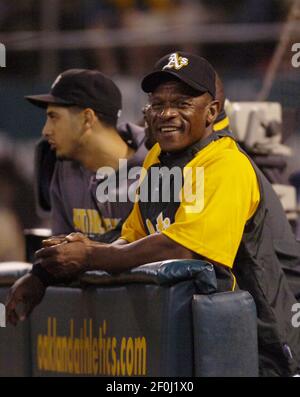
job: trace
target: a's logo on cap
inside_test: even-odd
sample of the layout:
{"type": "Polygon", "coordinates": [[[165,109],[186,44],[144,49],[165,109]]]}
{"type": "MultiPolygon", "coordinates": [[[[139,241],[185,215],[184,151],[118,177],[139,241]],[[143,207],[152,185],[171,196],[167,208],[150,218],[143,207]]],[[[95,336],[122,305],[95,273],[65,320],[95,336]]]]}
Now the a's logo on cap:
{"type": "Polygon", "coordinates": [[[52,85],[51,88],[52,90],[54,88],[61,79],[62,77],[61,73],[55,80],[52,85]]]}
{"type": "Polygon", "coordinates": [[[173,68],[177,70],[181,69],[181,68],[186,66],[190,63],[189,62],[188,58],[181,57],[178,53],[174,53],[170,55],[168,64],[163,67],[163,70],[167,69],[171,69],[173,68]]]}

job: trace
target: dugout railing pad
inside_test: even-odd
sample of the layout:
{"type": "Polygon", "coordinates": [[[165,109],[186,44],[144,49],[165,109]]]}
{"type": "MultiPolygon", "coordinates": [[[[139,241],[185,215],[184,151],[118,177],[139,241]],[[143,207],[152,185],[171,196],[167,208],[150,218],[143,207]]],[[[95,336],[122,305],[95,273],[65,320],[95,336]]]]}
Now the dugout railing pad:
{"type": "MultiPolygon", "coordinates": [[[[258,368],[255,306],[250,295],[246,292],[218,293],[215,273],[212,264],[198,260],[172,260],[144,265],[122,274],[114,275],[98,271],[88,272],[81,276],[79,285],[50,287],[41,303],[34,311],[29,320],[14,328],[8,325],[0,330],[0,376],[202,376],[258,376],[258,368]]],[[[9,285],[22,274],[20,268],[14,271],[13,267],[0,270],[0,301],[4,302],[9,285]]],[[[23,275],[30,268],[23,269],[23,275]]]]}
{"type": "MultiPolygon", "coordinates": [[[[0,328],[0,377],[17,376],[31,376],[32,372],[31,357],[30,329],[29,320],[25,320],[16,327],[6,323],[6,328],[0,328]]],[[[10,287],[16,280],[32,269],[30,264],[19,262],[0,263],[0,302],[4,304],[10,287]]]]}

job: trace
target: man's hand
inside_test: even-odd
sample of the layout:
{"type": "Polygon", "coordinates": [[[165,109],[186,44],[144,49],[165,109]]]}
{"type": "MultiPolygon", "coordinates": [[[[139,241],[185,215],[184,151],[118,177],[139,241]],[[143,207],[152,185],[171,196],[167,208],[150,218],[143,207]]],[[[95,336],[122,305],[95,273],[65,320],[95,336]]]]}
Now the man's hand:
{"type": "Polygon", "coordinates": [[[6,314],[8,322],[15,326],[17,325],[18,321],[24,321],[30,314],[34,308],[36,306],[40,303],[45,293],[46,288],[40,280],[35,276],[31,274],[27,274],[18,280],[14,284],[10,289],[6,301],[6,314]],[[17,308],[18,305],[23,305],[21,313],[18,313],[17,308]]]}
{"type": "Polygon", "coordinates": [[[52,236],[42,241],[43,248],[49,247],[61,244],[62,243],[67,241],[68,242],[80,241],[85,242],[90,241],[87,236],[81,233],[77,232],[74,232],[68,235],[62,235],[52,236]]]}
{"type": "Polygon", "coordinates": [[[65,241],[72,242],[82,242],[86,244],[87,246],[90,242],[91,244],[91,241],[87,236],[82,233],[78,232],[74,232],[66,236],[65,237],[65,241]]]}
{"type": "Polygon", "coordinates": [[[42,241],[42,245],[45,249],[45,247],[49,247],[54,246],[60,244],[66,240],[66,235],[58,235],[56,236],[52,236],[42,241]]]}
{"type": "Polygon", "coordinates": [[[76,276],[85,271],[88,270],[89,261],[88,254],[88,248],[94,243],[81,233],[73,233],[65,237],[65,241],[60,244],[51,247],[43,248],[36,252],[36,258],[42,267],[58,279],[61,278],[70,278],[76,276]]]}

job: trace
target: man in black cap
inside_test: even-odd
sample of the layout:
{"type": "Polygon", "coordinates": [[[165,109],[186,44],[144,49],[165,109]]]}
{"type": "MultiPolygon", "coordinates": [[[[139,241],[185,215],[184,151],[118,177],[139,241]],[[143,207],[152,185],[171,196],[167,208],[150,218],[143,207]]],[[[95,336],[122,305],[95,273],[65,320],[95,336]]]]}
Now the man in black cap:
{"type": "MultiPolygon", "coordinates": [[[[127,217],[133,205],[129,199],[119,200],[119,195],[127,192],[130,187],[134,189],[135,178],[130,179],[119,170],[119,159],[127,160],[127,171],[136,166],[141,166],[147,151],[144,145],[144,129],[130,123],[124,123],[116,127],[122,104],[120,91],[113,81],[99,71],[83,69],[70,69],[58,76],[52,86],[50,93],[42,95],[26,96],[29,101],[47,111],[47,119],[43,129],[44,140],[38,145],[38,153],[36,167],[39,178],[37,192],[50,187],[51,215],[51,226],[54,237],[43,242],[46,247],[62,242],[65,235],[77,231],[94,240],[110,242],[119,237],[121,229],[120,223],[127,217]],[[109,167],[116,172],[116,184],[111,188],[116,197],[115,202],[99,199],[98,192],[102,185],[107,183],[107,178],[96,173],[100,167],[109,167]]],[[[35,265],[32,273],[19,280],[10,290],[9,307],[14,308],[18,301],[26,301],[28,311],[41,299],[47,285],[53,282],[53,277],[35,265]]]]}
{"type": "MultiPolygon", "coordinates": [[[[125,271],[141,264],[171,259],[202,259],[214,264],[220,290],[233,291],[238,287],[250,291],[255,301],[258,315],[258,331],[261,375],[291,376],[298,370],[300,338],[299,330],[292,327],[292,306],[296,302],[281,268],[274,244],[271,218],[284,211],[270,185],[228,132],[213,132],[213,125],[220,109],[215,90],[215,71],[205,59],[188,53],[177,52],[163,57],[155,66],[155,70],[143,79],[142,89],[149,94],[150,109],[148,115],[152,134],[157,142],[149,152],[144,162],[144,170],[137,193],[137,200],[132,211],[123,226],[121,238],[114,244],[100,245],[77,234],[68,236],[65,244],[40,250],[37,254],[41,268],[48,271],[58,280],[67,276],[76,275],[83,271],[100,269],[111,273],[125,271]],[[175,173],[170,177],[170,171],[175,173]]],[[[293,241],[281,241],[281,247],[288,246],[293,241]]]]}
{"type": "Polygon", "coordinates": [[[55,150],[58,158],[77,159],[88,165],[85,154],[82,154],[81,149],[82,143],[79,139],[83,132],[78,130],[76,123],[73,129],[64,124],[75,122],[71,119],[73,115],[63,116],[58,120],[53,115],[51,110],[52,106],[64,109],[66,114],[70,112],[79,113],[84,109],[84,113],[80,116],[85,118],[85,126],[91,127],[93,113],[104,123],[111,128],[115,127],[119,115],[121,111],[122,105],[121,93],[113,81],[100,72],[95,70],[79,69],[71,69],[59,75],[53,83],[49,94],[28,96],[25,98],[35,105],[44,108],[51,108],[47,113],[48,118],[44,128],[43,133],[55,150]],[[61,128],[54,129],[55,125],[58,121],[61,122],[61,128]]]}
{"type": "MultiPolygon", "coordinates": [[[[41,207],[50,206],[47,197],[49,182],[52,178],[50,190],[51,202],[51,225],[53,234],[68,234],[74,231],[80,231],[94,239],[103,238],[103,233],[111,229],[123,218],[127,215],[131,208],[125,204],[114,206],[99,203],[95,196],[95,190],[97,183],[94,176],[97,169],[103,166],[110,166],[114,169],[118,169],[118,162],[120,158],[130,158],[129,167],[141,164],[146,153],[143,143],[144,139],[144,130],[130,123],[123,123],[116,130],[116,124],[122,107],[120,91],[113,81],[98,71],[83,69],[71,69],[58,76],[53,84],[49,94],[25,97],[33,104],[47,109],[47,121],[43,130],[44,140],[38,144],[36,159],[38,203],[41,207]],[[84,127],[89,127],[84,133],[76,127],[82,127],[78,120],[82,121],[79,116],[87,117],[84,127]],[[70,159],[74,161],[56,162],[55,154],[58,159],[70,159]],[[52,163],[57,163],[53,174],[52,163]],[[77,194],[80,189],[82,194],[77,194]]],[[[122,182],[127,185],[127,179],[122,182]]]]}

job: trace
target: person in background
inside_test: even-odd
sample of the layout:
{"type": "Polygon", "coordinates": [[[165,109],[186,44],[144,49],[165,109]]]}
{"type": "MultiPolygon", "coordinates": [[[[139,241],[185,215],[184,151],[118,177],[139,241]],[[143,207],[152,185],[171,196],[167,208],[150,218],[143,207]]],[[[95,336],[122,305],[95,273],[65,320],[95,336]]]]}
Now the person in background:
{"type": "MultiPolygon", "coordinates": [[[[144,129],[128,122],[116,127],[121,108],[121,93],[113,81],[99,71],[84,69],[70,69],[58,76],[52,86],[50,93],[25,97],[32,103],[47,110],[47,120],[43,129],[44,140],[38,146],[36,161],[38,183],[37,190],[40,204],[42,200],[51,208],[51,225],[54,236],[44,242],[45,246],[51,246],[63,241],[66,234],[78,231],[96,241],[112,242],[120,236],[122,223],[132,209],[133,203],[127,198],[131,191],[135,191],[138,176],[128,179],[128,171],[137,166],[141,166],[147,150],[144,144],[144,129]],[[97,191],[109,183],[109,177],[100,167],[109,167],[116,172],[116,183],[111,192],[117,197],[114,202],[100,199],[97,191]],[[126,161],[127,172],[123,173],[119,166],[119,159],[126,161]]],[[[54,281],[51,275],[38,266],[33,266],[33,270],[13,286],[11,297],[16,304],[21,301],[27,302],[26,311],[31,310],[44,295],[46,287],[54,281]]]]}
{"type": "MultiPolygon", "coordinates": [[[[115,84],[107,77],[99,72],[85,69],[76,69],[64,72],[53,87],[50,94],[26,97],[29,101],[38,106],[47,108],[47,121],[43,129],[43,140],[37,145],[35,166],[36,170],[37,200],[39,208],[46,210],[51,209],[51,226],[53,235],[65,235],[75,231],[80,231],[92,239],[102,241],[113,238],[113,234],[104,234],[112,231],[122,219],[126,218],[132,207],[131,203],[126,200],[122,203],[101,202],[96,198],[97,189],[106,178],[100,181],[96,174],[97,168],[111,166],[117,171],[119,166],[119,159],[128,159],[128,169],[141,164],[147,152],[144,143],[144,129],[131,123],[124,123],[116,127],[118,115],[121,109],[121,93],[115,84]],[[88,121],[86,125],[91,125],[88,130],[82,134],[76,131],[78,121],[74,116],[77,110],[77,115],[83,114],[85,109],[89,118],[92,114],[92,121],[88,121]],[[66,105],[66,101],[75,105],[66,105]],[[74,90],[77,94],[73,97],[74,90]]],[[[128,180],[127,175],[122,180],[120,186],[116,187],[116,194],[130,186],[135,180],[128,180]]]]}

